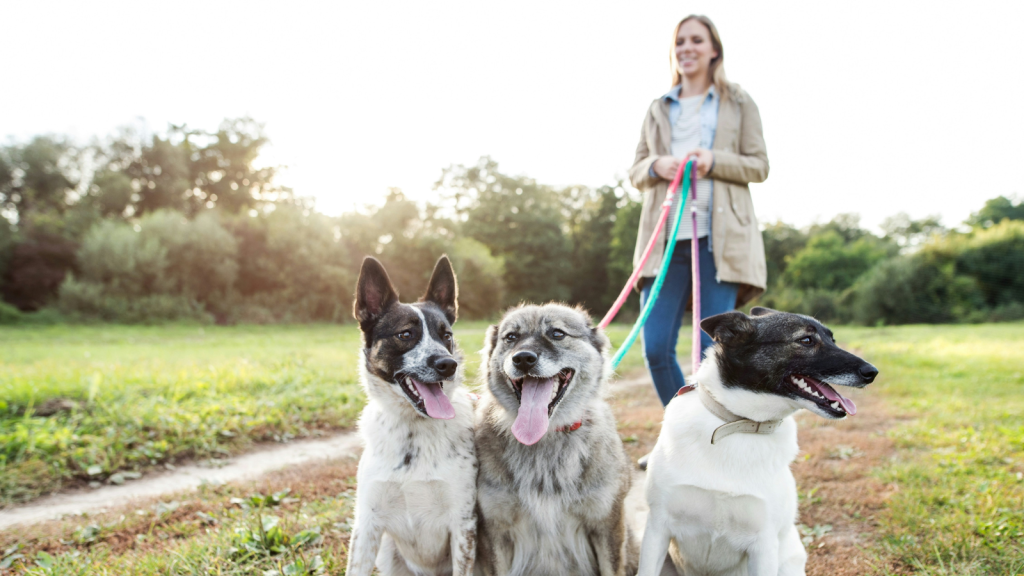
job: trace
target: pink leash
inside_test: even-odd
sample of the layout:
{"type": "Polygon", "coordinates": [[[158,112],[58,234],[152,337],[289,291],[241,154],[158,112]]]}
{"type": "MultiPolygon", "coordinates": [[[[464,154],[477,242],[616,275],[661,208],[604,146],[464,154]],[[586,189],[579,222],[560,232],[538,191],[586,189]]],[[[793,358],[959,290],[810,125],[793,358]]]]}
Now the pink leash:
{"type": "MultiPolygon", "coordinates": [[[[656,227],[636,267],[616,300],[599,324],[600,329],[606,328],[618,313],[628,297],[652,251],[655,244],[667,219],[678,188],[683,176],[686,164],[689,160],[688,156],[681,162],[676,174],[668,189],[665,200],[662,205],[662,212],[656,227]]],[[[695,193],[696,185],[696,174],[694,170],[691,188],[695,193]]],[[[696,218],[694,214],[694,226],[696,226],[696,218]]],[[[699,326],[697,330],[699,335],[699,326]]],[[[695,302],[699,302],[698,298],[695,302]]]]}
{"type": "Polygon", "coordinates": [[[701,330],[700,326],[701,314],[701,286],[699,262],[699,248],[696,201],[697,199],[696,170],[693,170],[694,175],[691,179],[691,191],[690,195],[692,228],[691,244],[692,280],[692,310],[693,326],[692,341],[692,375],[696,375],[699,369],[701,360],[701,330]]]}

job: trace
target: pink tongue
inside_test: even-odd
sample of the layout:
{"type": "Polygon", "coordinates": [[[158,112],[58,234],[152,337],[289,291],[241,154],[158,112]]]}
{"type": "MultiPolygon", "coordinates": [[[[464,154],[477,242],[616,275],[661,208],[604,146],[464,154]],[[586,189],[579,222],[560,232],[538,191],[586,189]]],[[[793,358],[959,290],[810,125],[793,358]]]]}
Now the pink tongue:
{"type": "Polygon", "coordinates": [[[516,439],[525,445],[532,445],[539,441],[546,433],[549,425],[548,406],[550,402],[552,389],[554,385],[554,378],[540,379],[526,377],[522,383],[521,402],[516,419],[511,429],[516,439]]]}
{"type": "Polygon", "coordinates": [[[849,415],[855,415],[857,411],[855,403],[851,400],[840,395],[829,386],[825,385],[817,386],[816,387],[825,397],[834,402],[838,402],[849,415]]]}
{"type": "Polygon", "coordinates": [[[410,378],[423,400],[426,411],[429,416],[436,419],[451,419],[455,417],[455,410],[439,383],[423,383],[413,378],[410,378]]]}

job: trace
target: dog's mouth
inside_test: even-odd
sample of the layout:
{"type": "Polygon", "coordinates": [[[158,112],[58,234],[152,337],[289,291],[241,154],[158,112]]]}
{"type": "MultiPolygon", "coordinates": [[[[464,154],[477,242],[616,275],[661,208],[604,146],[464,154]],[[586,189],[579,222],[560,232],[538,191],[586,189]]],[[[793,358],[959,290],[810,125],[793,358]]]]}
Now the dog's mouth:
{"type": "Polygon", "coordinates": [[[524,445],[536,444],[546,433],[549,425],[549,418],[564,396],[575,374],[575,370],[566,367],[553,376],[542,378],[531,376],[515,379],[508,379],[520,403],[516,419],[512,427],[512,434],[524,445]]]}
{"type": "Polygon", "coordinates": [[[828,384],[805,375],[793,374],[785,380],[795,391],[798,396],[811,401],[828,413],[839,417],[857,414],[856,404],[850,399],[844,397],[828,384]]]}
{"type": "Polygon", "coordinates": [[[444,381],[432,382],[422,382],[411,376],[400,376],[397,381],[402,390],[411,402],[416,410],[426,416],[437,419],[451,419],[455,417],[455,410],[448,397],[443,390],[444,381]]]}

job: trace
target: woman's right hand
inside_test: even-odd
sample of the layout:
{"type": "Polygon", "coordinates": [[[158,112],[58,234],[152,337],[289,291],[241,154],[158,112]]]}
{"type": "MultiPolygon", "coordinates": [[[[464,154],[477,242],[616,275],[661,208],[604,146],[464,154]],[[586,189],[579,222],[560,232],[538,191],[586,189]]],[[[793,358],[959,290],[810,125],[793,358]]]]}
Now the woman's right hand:
{"type": "Polygon", "coordinates": [[[653,167],[655,174],[664,179],[670,181],[674,179],[679,168],[681,160],[672,156],[665,155],[667,156],[661,156],[654,162],[653,167]]]}

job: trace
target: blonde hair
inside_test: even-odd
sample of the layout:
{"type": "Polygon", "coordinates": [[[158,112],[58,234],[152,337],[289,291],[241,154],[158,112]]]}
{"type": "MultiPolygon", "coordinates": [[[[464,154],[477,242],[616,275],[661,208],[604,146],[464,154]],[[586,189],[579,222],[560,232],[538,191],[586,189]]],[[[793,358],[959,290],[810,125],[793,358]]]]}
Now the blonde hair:
{"type": "Polygon", "coordinates": [[[680,84],[682,80],[676,55],[675,48],[679,30],[683,24],[691,20],[696,20],[702,24],[708,29],[713,48],[718,55],[711,60],[708,71],[709,79],[716,89],[720,97],[725,98],[728,94],[728,84],[724,68],[724,52],[720,36],[713,22],[708,17],[703,15],[691,14],[680,21],[674,29],[670,46],[670,59],[672,86],[680,84]]]}

